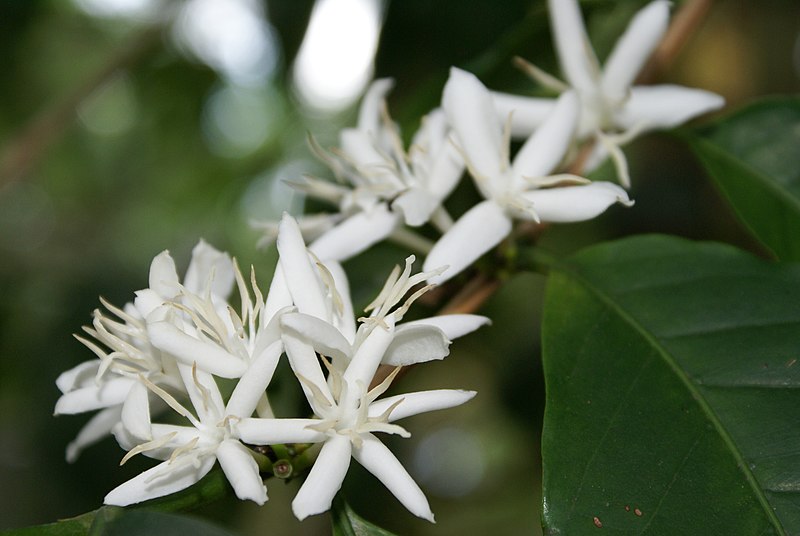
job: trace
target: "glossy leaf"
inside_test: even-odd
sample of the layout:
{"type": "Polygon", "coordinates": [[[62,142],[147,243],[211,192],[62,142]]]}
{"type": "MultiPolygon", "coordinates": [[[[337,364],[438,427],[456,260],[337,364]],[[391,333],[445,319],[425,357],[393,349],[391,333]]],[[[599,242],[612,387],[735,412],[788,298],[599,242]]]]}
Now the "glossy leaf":
{"type": "Polygon", "coordinates": [[[395,536],[390,532],[385,530],[365,520],[355,513],[341,496],[337,495],[334,500],[331,511],[333,534],[335,536],[395,536]]]}
{"type": "Polygon", "coordinates": [[[800,97],[767,100],[751,106],[704,129],[699,137],[690,138],[690,143],[706,169],[726,195],[741,219],[762,242],[782,260],[800,260],[800,159],[800,97]]]}
{"type": "Polygon", "coordinates": [[[590,248],[554,267],[547,289],[543,325],[543,345],[547,398],[542,442],[545,528],[548,534],[587,534],[599,527],[616,534],[800,534],[800,292],[800,265],[767,263],[729,246],[648,235],[590,248]]]}

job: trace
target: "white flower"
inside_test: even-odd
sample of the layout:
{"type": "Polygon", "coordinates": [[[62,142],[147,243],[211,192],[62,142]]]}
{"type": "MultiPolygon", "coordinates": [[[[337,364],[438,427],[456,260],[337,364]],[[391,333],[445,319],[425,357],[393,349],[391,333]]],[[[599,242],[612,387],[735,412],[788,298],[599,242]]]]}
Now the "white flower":
{"type": "MultiPolygon", "coordinates": [[[[459,155],[447,141],[448,129],[443,112],[436,109],[425,117],[408,150],[404,150],[398,128],[386,112],[385,95],[393,85],[390,79],[374,81],[362,101],[357,127],[341,130],[339,149],[327,153],[310,138],[311,148],[320,159],[330,167],[338,181],[334,183],[310,177],[291,184],[312,196],[337,205],[340,213],[314,217],[313,223],[300,219],[300,227],[318,236],[308,248],[322,260],[346,260],[387,237],[424,243],[414,234],[401,228],[403,223],[413,227],[421,226],[429,221],[443,230],[453,223],[442,205],[462,174],[464,165],[459,155]]],[[[260,224],[268,230],[271,226],[260,224]]]]}
{"type": "MultiPolygon", "coordinates": [[[[579,96],[581,110],[577,133],[578,140],[596,135],[600,141],[585,169],[589,172],[610,153],[615,162],[621,182],[627,187],[629,182],[625,160],[619,147],[645,131],[674,127],[696,116],[722,107],[725,99],[711,92],[675,85],[633,86],[636,77],[662,38],[668,26],[670,1],[655,0],[638,12],[616,44],[602,69],[590,44],[579,8],[577,0],[549,0],[549,9],[557,53],[566,84],[528,64],[528,72],[543,85],[557,91],[563,91],[571,87],[579,96]]],[[[524,136],[533,131],[544,119],[553,104],[552,99],[536,99],[496,93],[495,102],[500,116],[504,119],[512,113],[512,130],[515,135],[524,136]]]]}
{"type": "Polygon", "coordinates": [[[571,141],[578,115],[578,101],[573,91],[563,94],[543,123],[518,151],[513,162],[509,163],[508,128],[504,136],[490,93],[473,74],[453,68],[443,93],[443,106],[477,186],[486,199],[469,210],[441,237],[425,260],[423,270],[445,265],[450,266],[444,275],[429,280],[439,282],[456,275],[484,253],[496,245],[511,232],[513,218],[550,222],[574,222],[594,218],[616,202],[630,204],[627,193],[619,186],[606,182],[587,183],[586,179],[565,174],[549,175],[562,160],[571,141]],[[575,183],[568,186],[551,186],[564,183],[575,183]]]}
{"type": "MultiPolygon", "coordinates": [[[[151,263],[148,289],[137,292],[136,305],[129,303],[122,310],[101,299],[104,307],[117,318],[95,309],[92,327],[85,327],[84,331],[94,340],[80,336],[75,337],[94,352],[98,359],[87,361],[61,374],[55,383],[63,393],[55,406],[55,414],[72,414],[101,409],[81,430],[75,440],[67,446],[67,461],[74,462],[84,448],[106,436],[120,420],[122,405],[131,389],[143,377],[155,384],[179,390],[183,389],[174,359],[154,346],[147,331],[144,318],[154,308],[178,293],[180,285],[174,262],[168,252],[164,251],[155,257],[151,263]]],[[[193,250],[192,259],[184,279],[184,287],[198,291],[214,273],[214,293],[224,297],[230,293],[232,278],[231,258],[201,240],[193,250]]]]}
{"type": "Polygon", "coordinates": [[[396,270],[372,306],[371,316],[363,320],[352,345],[333,327],[310,315],[288,314],[283,316],[287,354],[299,379],[316,419],[241,419],[234,426],[242,440],[254,444],[269,444],[322,442],[323,446],[311,471],[292,504],[295,515],[300,519],[329,510],[334,495],[340,489],[352,456],[372,473],[415,515],[433,522],[433,515],[423,493],[397,459],[373,433],[379,432],[409,436],[407,431],[393,423],[402,418],[420,413],[457,406],[472,398],[473,391],[443,390],[412,393],[376,400],[387,390],[399,368],[377,387],[367,389],[380,363],[407,364],[442,358],[447,352],[447,341],[442,355],[441,340],[429,336],[440,329],[430,324],[405,324],[409,328],[402,341],[396,325],[408,307],[427,287],[412,294],[401,306],[396,308],[409,289],[433,274],[426,273],[410,276],[411,258],[402,272],[396,270]],[[326,380],[317,358],[318,352],[330,374],[326,380]],[[301,344],[291,344],[292,338],[301,344]]]}

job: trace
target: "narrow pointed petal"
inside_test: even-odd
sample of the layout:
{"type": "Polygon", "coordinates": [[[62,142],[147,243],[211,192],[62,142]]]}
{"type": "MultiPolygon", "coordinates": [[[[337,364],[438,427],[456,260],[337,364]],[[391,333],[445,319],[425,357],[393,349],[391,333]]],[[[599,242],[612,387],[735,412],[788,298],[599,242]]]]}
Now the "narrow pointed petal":
{"type": "Polygon", "coordinates": [[[79,386],[94,380],[101,362],[97,359],[91,359],[80,364],[60,374],[56,380],[56,385],[62,393],[66,393],[74,389],[79,386]]]}
{"type": "Polygon", "coordinates": [[[724,97],[708,91],[676,85],[656,85],[654,86],[637,86],[632,88],[630,97],[617,117],[617,121],[623,129],[640,128],[647,130],[669,128],[679,125],[695,117],[720,108],[725,104],[724,97]]]}
{"type": "Polygon", "coordinates": [[[403,366],[435,360],[441,360],[449,354],[450,341],[441,329],[430,325],[420,324],[414,325],[404,324],[397,327],[393,340],[387,349],[381,363],[392,366],[403,366]]]}
{"type": "Polygon", "coordinates": [[[148,389],[142,382],[135,382],[131,387],[127,396],[122,406],[121,421],[126,430],[141,443],[152,440],[151,427],[151,419],[148,389]]]}
{"type": "Polygon", "coordinates": [[[430,218],[434,210],[440,206],[440,200],[427,191],[420,188],[410,188],[395,199],[392,204],[392,208],[402,212],[406,224],[413,227],[417,227],[425,224],[430,218]]]}
{"type": "Polygon", "coordinates": [[[350,258],[367,249],[374,244],[388,237],[400,222],[399,215],[389,210],[385,204],[379,204],[368,212],[360,212],[348,218],[320,237],[310,245],[309,249],[323,261],[331,260],[342,261],[350,258]]]}
{"type": "Polygon", "coordinates": [[[165,298],[152,289],[151,288],[140,290],[135,292],[136,297],[134,301],[134,306],[137,312],[141,317],[146,319],[153,311],[165,304],[165,298]]]}
{"type": "Polygon", "coordinates": [[[283,308],[293,305],[292,297],[280,262],[276,264],[272,280],[269,288],[264,307],[264,317],[266,322],[272,320],[276,313],[283,308]]]}
{"type": "Polygon", "coordinates": [[[226,414],[243,418],[251,416],[270,382],[283,350],[283,343],[279,340],[266,347],[254,360],[239,380],[231,395],[226,408],[226,414]]]}
{"type": "Polygon", "coordinates": [[[465,169],[465,163],[462,156],[453,144],[446,140],[444,144],[436,151],[429,171],[427,177],[426,189],[436,198],[441,202],[448,197],[457,185],[465,169]]]}
{"type": "Polygon", "coordinates": [[[399,400],[403,400],[393,409],[388,418],[389,423],[414,415],[458,406],[470,400],[476,395],[476,391],[442,389],[409,393],[388,397],[377,401],[371,404],[368,412],[370,417],[378,417],[399,400]]]}
{"type": "MultiPolygon", "coordinates": [[[[317,355],[312,345],[307,342],[306,340],[286,331],[282,336],[288,360],[295,375],[313,383],[323,394],[329,401],[333,401],[333,398],[318,361],[317,355]]],[[[316,408],[313,393],[305,383],[301,382],[302,389],[312,409],[316,408]]]]}
{"type": "Polygon", "coordinates": [[[200,368],[181,363],[179,363],[178,368],[185,387],[199,420],[203,422],[217,422],[223,418],[225,408],[220,391],[212,374],[200,368]]]}
{"type": "Polygon", "coordinates": [[[161,350],[172,355],[180,362],[190,366],[197,362],[198,368],[224,378],[240,378],[246,369],[246,363],[211,342],[202,341],[181,331],[168,321],[159,321],[148,324],[148,331],[152,344],[161,350]]]}
{"type": "Polygon", "coordinates": [[[233,488],[236,495],[239,499],[253,501],[261,506],[267,501],[267,490],[259,474],[259,468],[249,450],[238,441],[229,439],[222,442],[217,449],[216,456],[227,479],[233,488]]]}
{"type": "Polygon", "coordinates": [[[561,95],[545,120],[542,124],[520,149],[514,159],[513,168],[517,177],[541,177],[550,174],[562,160],[573,139],[578,120],[579,108],[579,101],[574,91],[567,91],[561,95]]]}
{"type": "Polygon", "coordinates": [[[163,298],[170,298],[176,295],[179,291],[179,280],[174,260],[166,250],[156,256],[151,263],[149,275],[149,288],[154,291],[163,298]]]}
{"type": "Polygon", "coordinates": [[[493,92],[492,95],[497,113],[501,121],[505,121],[511,115],[511,136],[516,139],[527,138],[543,123],[555,104],[555,99],[527,97],[497,92],[493,92]]]}
{"type": "Polygon", "coordinates": [[[543,222],[563,223],[568,222],[576,222],[591,219],[601,214],[610,206],[618,202],[624,204],[631,204],[627,192],[618,185],[607,182],[595,182],[587,185],[534,190],[522,193],[524,197],[533,203],[533,207],[543,222]]]}
{"type": "Polygon", "coordinates": [[[434,523],[434,517],[427,500],[424,494],[402,465],[386,446],[382,444],[379,440],[370,434],[363,437],[362,447],[353,449],[353,457],[363,466],[381,481],[394,496],[413,514],[434,523]]]}
{"type": "Polygon", "coordinates": [[[328,357],[348,360],[351,350],[351,345],[338,330],[329,323],[311,316],[299,313],[284,314],[281,320],[282,326],[286,329],[294,331],[297,336],[309,342],[317,352],[328,357]]]}
{"type": "Polygon", "coordinates": [[[340,148],[350,161],[358,167],[360,171],[371,175],[374,174],[383,178],[388,182],[393,182],[386,168],[387,162],[383,155],[376,148],[375,143],[375,139],[365,131],[358,129],[351,128],[340,131],[340,148]]]}
{"type": "Polygon", "coordinates": [[[501,207],[493,201],[485,201],[476,205],[467,212],[438,240],[424,262],[423,271],[431,271],[447,265],[447,270],[441,275],[428,279],[432,283],[441,283],[456,275],[505,238],[511,231],[512,223],[501,207]]]}
{"type": "Polygon", "coordinates": [[[127,396],[135,380],[122,377],[116,377],[99,385],[91,384],[89,386],[77,389],[64,394],[57,401],[54,413],[57,415],[62,414],[75,414],[121,404],[127,396]]]}
{"type": "Polygon", "coordinates": [[[258,445],[267,445],[301,443],[313,443],[325,441],[328,436],[321,432],[307,428],[310,426],[317,425],[320,421],[316,419],[306,419],[292,418],[286,419],[264,418],[243,418],[235,424],[235,429],[240,439],[247,443],[258,445]]]}
{"type": "Polygon", "coordinates": [[[655,0],[639,11],[634,17],[623,34],[618,40],[605,63],[602,78],[602,89],[606,97],[616,101],[624,98],[642,68],[662,39],[668,27],[670,2],[666,0],[655,0]]]}
{"type": "Polygon", "coordinates": [[[200,459],[199,467],[195,467],[191,464],[186,464],[174,470],[169,465],[168,460],[142,473],[119,486],[107,494],[104,500],[104,504],[120,506],[125,506],[168,495],[184,489],[197,482],[210,471],[216,460],[213,456],[207,456],[200,459]],[[155,475],[161,475],[151,480],[149,480],[155,475]]]}
{"type": "Polygon", "coordinates": [[[359,110],[358,125],[358,129],[364,132],[377,136],[380,129],[381,113],[381,108],[388,92],[394,87],[394,80],[390,78],[382,78],[372,82],[362,98],[359,110]]]}
{"type": "Polygon", "coordinates": [[[67,445],[66,452],[66,459],[68,463],[74,463],[85,448],[103,439],[109,435],[113,427],[120,422],[122,407],[118,405],[101,410],[96,414],[83,426],[74,440],[67,445]]]}
{"type": "Polygon", "coordinates": [[[369,385],[386,351],[393,339],[395,332],[394,317],[390,315],[383,319],[386,326],[376,325],[359,345],[354,354],[343,375],[343,380],[353,388],[348,391],[348,395],[358,396],[355,387],[360,381],[365,387],[369,385]]]}
{"type": "Polygon", "coordinates": [[[356,328],[355,318],[348,278],[344,270],[339,262],[330,260],[323,263],[332,276],[334,281],[334,285],[338,293],[341,300],[341,314],[334,314],[334,323],[348,342],[352,344],[355,338],[356,328]]]}
{"type": "Polygon", "coordinates": [[[456,134],[457,142],[473,170],[488,181],[496,181],[500,175],[504,164],[501,160],[502,149],[502,124],[496,113],[495,106],[491,95],[484,85],[472,74],[456,68],[451,68],[450,75],[443,92],[442,105],[448,120],[456,134]]]}
{"type": "Polygon", "coordinates": [[[216,249],[201,239],[193,249],[191,260],[184,279],[184,285],[191,293],[202,295],[213,273],[213,280],[211,286],[211,292],[217,296],[224,298],[228,296],[233,288],[235,276],[233,264],[229,255],[216,249]]]}
{"type": "Polygon", "coordinates": [[[297,223],[290,215],[284,213],[279,229],[277,243],[283,275],[293,299],[300,311],[324,319],[326,315],[326,309],[323,290],[315,267],[311,261],[297,223]]]}
{"type": "Polygon", "coordinates": [[[350,463],[351,455],[351,444],[349,438],[337,434],[326,441],[321,450],[315,463],[298,493],[292,503],[292,508],[295,515],[301,521],[309,516],[321,513],[329,510],[334,496],[340,489],[350,463]]]}
{"type": "Polygon", "coordinates": [[[577,0],[549,0],[548,4],[552,30],[562,71],[569,84],[580,92],[590,92],[594,90],[598,82],[599,66],[593,49],[588,37],[577,0]]]}
{"type": "Polygon", "coordinates": [[[398,332],[408,326],[423,325],[435,326],[441,330],[448,339],[453,340],[472,332],[483,326],[491,323],[490,319],[484,316],[469,314],[450,314],[446,315],[441,315],[403,323],[402,326],[398,327],[398,332]]]}

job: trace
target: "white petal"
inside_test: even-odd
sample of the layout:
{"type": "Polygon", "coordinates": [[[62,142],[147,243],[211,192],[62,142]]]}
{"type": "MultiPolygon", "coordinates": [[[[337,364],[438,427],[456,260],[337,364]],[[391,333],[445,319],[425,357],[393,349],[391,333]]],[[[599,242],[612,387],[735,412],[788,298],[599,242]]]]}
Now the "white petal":
{"type": "Polygon", "coordinates": [[[85,448],[108,436],[114,426],[120,422],[121,406],[117,405],[102,410],[92,417],[82,428],[74,440],[67,445],[66,452],[66,459],[68,463],[74,463],[85,448]]]}
{"type": "Polygon", "coordinates": [[[502,146],[502,124],[497,115],[491,95],[484,85],[472,74],[453,67],[443,92],[442,106],[456,135],[457,141],[470,165],[476,172],[488,181],[497,181],[504,163],[501,162],[502,146]]]}
{"type": "Polygon", "coordinates": [[[156,292],[161,298],[170,298],[175,296],[179,291],[179,280],[174,261],[167,250],[165,250],[155,257],[151,263],[149,275],[149,288],[156,292]]]}
{"type": "Polygon", "coordinates": [[[224,417],[225,408],[220,391],[212,374],[200,368],[179,363],[178,368],[185,387],[199,420],[205,423],[213,422],[215,424],[224,417]]]}
{"type": "Polygon", "coordinates": [[[190,366],[197,362],[198,368],[224,378],[240,378],[246,369],[246,363],[234,356],[215,344],[200,340],[181,331],[168,321],[148,322],[148,331],[152,344],[161,350],[172,355],[180,362],[190,366]]]}
{"type": "Polygon", "coordinates": [[[270,382],[283,350],[283,343],[279,339],[261,352],[251,363],[247,370],[239,380],[231,395],[226,408],[226,414],[243,418],[251,416],[270,382]]]}
{"type": "Polygon", "coordinates": [[[340,489],[350,463],[351,455],[351,444],[349,438],[337,434],[326,441],[321,450],[315,463],[298,493],[292,503],[292,508],[295,515],[300,521],[311,515],[318,514],[329,510],[334,496],[340,489]]]}
{"type": "Polygon", "coordinates": [[[664,128],[670,128],[681,124],[699,115],[721,108],[725,103],[723,97],[708,91],[675,85],[658,85],[654,86],[637,86],[632,88],[630,97],[617,117],[620,128],[626,129],[642,127],[646,130],[664,128]]]}
{"type": "Polygon", "coordinates": [[[264,307],[264,318],[266,322],[270,322],[278,311],[293,304],[292,296],[283,273],[283,269],[279,261],[275,267],[275,269],[264,307]]]}
{"type": "Polygon", "coordinates": [[[365,435],[361,447],[353,449],[353,456],[358,462],[379,479],[400,502],[413,514],[434,523],[434,517],[427,500],[421,490],[398,460],[385,445],[372,435],[365,435]]]}
{"type": "Polygon", "coordinates": [[[441,202],[450,194],[457,185],[465,169],[465,164],[461,155],[453,144],[446,140],[445,143],[437,150],[433,154],[433,158],[425,181],[427,190],[441,202]]]}
{"type": "Polygon", "coordinates": [[[351,296],[349,282],[346,274],[340,263],[335,261],[330,260],[323,263],[332,276],[334,281],[334,285],[339,294],[342,307],[341,314],[334,314],[334,323],[351,345],[355,339],[356,327],[355,318],[351,296]]]}
{"type": "Polygon", "coordinates": [[[350,161],[357,166],[360,171],[370,175],[375,174],[378,181],[382,179],[393,182],[388,171],[385,167],[388,163],[386,159],[376,148],[375,143],[375,138],[366,132],[358,129],[349,128],[340,131],[340,148],[350,161]]]}
{"type": "Polygon", "coordinates": [[[594,51],[588,38],[577,0],[549,0],[548,4],[551,21],[551,26],[562,71],[570,85],[582,92],[590,92],[595,89],[598,81],[599,71],[598,64],[594,51]]]}
{"type": "Polygon", "coordinates": [[[485,201],[476,205],[468,211],[438,240],[425,260],[422,271],[431,271],[447,265],[447,270],[440,276],[429,279],[429,282],[441,283],[459,273],[501,241],[510,233],[512,225],[511,221],[500,206],[493,201],[485,201]]]}
{"type": "Polygon", "coordinates": [[[491,323],[490,319],[484,316],[469,314],[446,314],[403,323],[403,326],[398,327],[398,331],[408,326],[421,325],[427,325],[434,326],[442,330],[446,337],[451,340],[458,338],[474,331],[483,326],[491,323]]]}
{"type": "Polygon", "coordinates": [[[85,385],[94,381],[101,362],[99,359],[91,359],[80,364],[60,374],[56,380],[56,385],[62,393],[66,393],[74,389],[79,386],[85,385]]]}
{"type": "Polygon", "coordinates": [[[377,401],[370,405],[368,412],[370,417],[378,417],[399,400],[402,400],[389,415],[388,421],[393,422],[411,416],[432,411],[455,407],[468,401],[476,395],[475,391],[442,389],[410,393],[388,397],[377,401]]]}
{"type": "Polygon", "coordinates": [[[429,325],[421,324],[413,325],[405,324],[397,327],[395,335],[382,360],[382,364],[393,366],[402,366],[435,360],[441,360],[449,354],[449,347],[450,341],[440,328],[429,325]]]}
{"type": "Polygon", "coordinates": [[[591,219],[601,214],[610,206],[618,202],[625,204],[630,204],[627,192],[618,185],[607,182],[596,182],[584,185],[534,190],[522,193],[523,197],[533,203],[533,208],[544,222],[562,223],[567,222],[576,222],[591,219]]]}
{"type": "Polygon", "coordinates": [[[337,359],[349,360],[351,349],[351,345],[338,330],[329,323],[311,316],[300,313],[290,313],[282,316],[281,321],[283,327],[293,331],[297,337],[305,340],[311,344],[315,350],[323,355],[337,359]]]}
{"type": "Polygon", "coordinates": [[[400,222],[399,215],[389,210],[383,202],[367,212],[360,212],[348,218],[320,237],[310,245],[309,249],[323,261],[332,260],[342,261],[350,258],[367,249],[374,244],[388,237],[400,222]]]}
{"type": "Polygon", "coordinates": [[[420,188],[410,188],[395,199],[392,204],[392,209],[401,211],[404,217],[405,223],[410,226],[416,227],[425,224],[430,218],[433,211],[440,206],[440,200],[427,191],[420,188]]]}
{"type": "MultiPolygon", "coordinates": [[[[282,337],[285,346],[285,350],[291,367],[296,376],[301,377],[315,385],[321,391],[328,401],[332,401],[333,398],[318,361],[317,355],[312,345],[304,339],[286,331],[282,337]]],[[[301,382],[302,389],[313,410],[316,409],[313,393],[305,383],[301,382]]]]}
{"type": "Polygon", "coordinates": [[[152,289],[151,288],[140,290],[135,292],[136,297],[134,301],[135,309],[142,318],[147,318],[153,311],[165,304],[165,298],[152,289]]]}
{"type": "Polygon", "coordinates": [[[602,78],[602,86],[605,96],[613,100],[618,100],[623,98],[647,60],[658,45],[667,29],[669,21],[669,8],[670,2],[666,0],[655,0],[639,11],[634,17],[623,34],[619,39],[605,63],[602,78]]]}
{"type": "Polygon", "coordinates": [[[211,292],[217,296],[224,298],[230,295],[235,279],[233,263],[229,255],[216,249],[201,239],[192,251],[192,258],[184,278],[184,285],[191,293],[202,295],[213,272],[213,280],[211,286],[211,292]]]}
{"type": "Polygon", "coordinates": [[[258,466],[250,452],[246,447],[237,441],[228,439],[222,442],[217,449],[216,454],[218,460],[227,479],[233,488],[237,497],[243,500],[250,500],[260,505],[264,504],[267,500],[267,490],[260,476],[258,466]]]}
{"type": "Polygon", "coordinates": [[[556,168],[563,158],[572,141],[577,123],[579,111],[579,102],[574,92],[568,91],[561,95],[544,122],[525,143],[516,154],[513,164],[513,168],[517,176],[528,177],[541,177],[547,175],[556,168]]]}
{"type": "Polygon", "coordinates": [[[527,138],[542,124],[552,109],[556,101],[554,99],[527,97],[497,92],[492,93],[496,110],[501,121],[506,121],[511,115],[511,135],[515,138],[527,138]]]}
{"type": "Polygon", "coordinates": [[[381,113],[381,109],[387,93],[391,90],[394,85],[394,80],[390,78],[384,78],[373,81],[363,97],[359,108],[358,129],[364,132],[370,133],[377,138],[380,129],[381,113]]]}
{"type": "MultiPolygon", "coordinates": [[[[343,375],[343,380],[350,386],[355,387],[360,381],[365,388],[369,385],[388,347],[392,341],[395,334],[394,317],[390,315],[383,319],[386,326],[375,325],[366,337],[359,345],[354,354],[343,375]]],[[[349,396],[358,396],[354,388],[348,391],[349,396]]],[[[348,403],[342,402],[343,406],[348,407],[348,403]]]]}
{"type": "Polygon", "coordinates": [[[300,311],[324,319],[326,315],[326,309],[323,290],[316,269],[310,259],[297,222],[285,212],[280,224],[277,243],[283,275],[293,299],[300,311]]]}
{"type": "Polygon", "coordinates": [[[307,427],[319,424],[319,419],[300,419],[296,418],[286,419],[262,418],[243,418],[234,425],[239,438],[248,443],[258,445],[267,445],[301,443],[312,443],[325,441],[328,436],[321,432],[310,429],[307,427]]]}
{"type": "Polygon", "coordinates": [[[58,400],[56,404],[54,414],[75,414],[121,404],[127,396],[135,380],[122,377],[115,377],[98,385],[94,384],[65,393],[58,400]]]}
{"type": "Polygon", "coordinates": [[[122,407],[121,421],[127,432],[131,434],[140,443],[152,440],[151,427],[151,419],[149,399],[149,393],[147,388],[142,382],[135,382],[131,387],[122,407]]]}
{"type": "Polygon", "coordinates": [[[179,467],[175,470],[171,469],[168,460],[142,473],[119,486],[107,494],[104,500],[105,504],[121,506],[125,506],[160,497],[182,490],[197,482],[210,471],[216,460],[214,456],[207,456],[199,459],[199,467],[195,468],[192,464],[186,464],[179,467]],[[150,478],[165,471],[166,473],[152,480],[150,478]]]}

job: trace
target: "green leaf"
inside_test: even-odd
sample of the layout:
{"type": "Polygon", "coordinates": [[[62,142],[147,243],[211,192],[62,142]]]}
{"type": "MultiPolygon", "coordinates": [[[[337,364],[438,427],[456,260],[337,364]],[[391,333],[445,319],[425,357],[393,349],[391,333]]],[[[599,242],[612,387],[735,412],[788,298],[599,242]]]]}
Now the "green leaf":
{"type": "Polygon", "coordinates": [[[706,169],[730,201],[738,215],[760,241],[773,251],[779,259],[800,261],[800,165],[800,97],[766,100],[750,106],[702,130],[699,137],[689,137],[690,144],[706,169]]]}
{"type": "Polygon", "coordinates": [[[337,495],[334,500],[331,511],[333,534],[335,536],[395,536],[390,532],[385,530],[363,519],[355,513],[341,496],[337,495]]]}
{"type": "Polygon", "coordinates": [[[544,500],[543,523],[548,534],[582,534],[602,528],[613,534],[800,534],[800,280],[800,264],[770,264],[723,244],[691,242],[664,236],[644,236],[594,247],[554,266],[548,283],[543,324],[543,355],[547,394],[542,444],[544,500]]]}
{"type": "Polygon", "coordinates": [[[185,516],[154,511],[138,510],[120,510],[112,518],[101,521],[101,516],[97,517],[90,536],[138,536],[147,535],[170,536],[231,536],[231,533],[207,522],[199,519],[185,516]]]}

